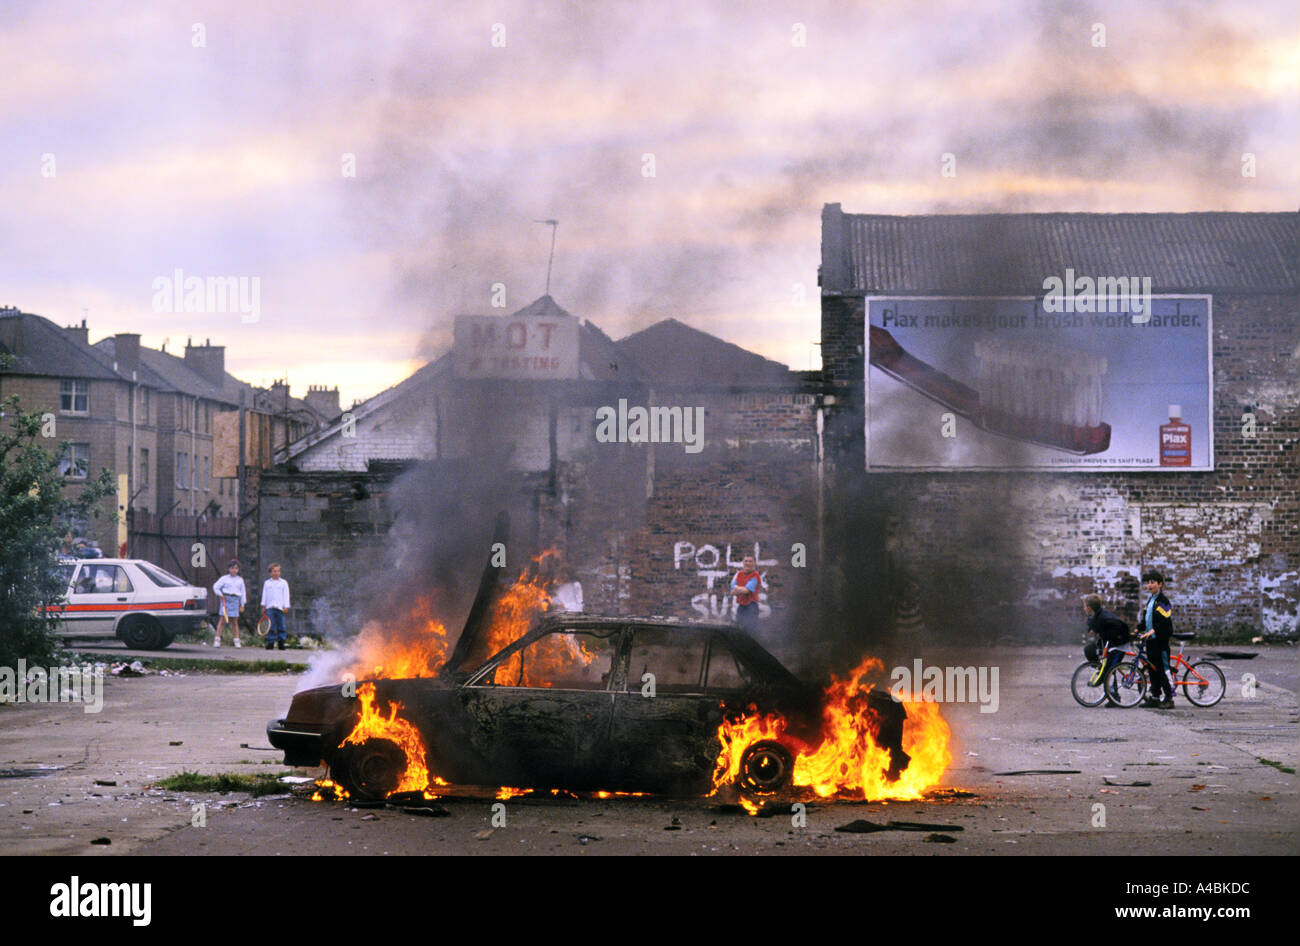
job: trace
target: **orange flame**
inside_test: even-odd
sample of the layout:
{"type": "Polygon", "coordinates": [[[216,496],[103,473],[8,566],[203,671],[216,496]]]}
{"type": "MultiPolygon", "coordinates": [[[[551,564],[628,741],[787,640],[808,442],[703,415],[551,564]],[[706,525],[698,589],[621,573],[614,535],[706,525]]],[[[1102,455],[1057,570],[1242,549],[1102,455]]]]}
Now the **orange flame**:
{"type": "MultiPolygon", "coordinates": [[[[793,786],[809,789],[821,797],[848,796],[869,800],[922,798],[924,791],[937,783],[952,760],[949,745],[951,731],[934,702],[903,702],[908,716],[903,728],[902,747],[912,760],[895,782],[886,778],[891,762],[888,750],[876,743],[877,720],[866,699],[873,685],[861,682],[866,672],[883,669],[879,661],[868,657],[844,680],[833,677],[824,697],[822,739],[817,746],[800,750],[794,758],[793,786]]],[[[736,781],[745,749],[759,740],[782,740],[788,722],[779,714],[749,714],[736,721],[724,720],[717,733],[721,748],[713,778],[714,790],[736,781]]]]}
{"type": "Polygon", "coordinates": [[[390,701],[389,714],[385,717],[375,706],[376,689],[373,682],[365,682],[357,690],[361,705],[361,714],[354,728],[342,744],[360,745],[370,739],[384,739],[393,741],[405,752],[407,765],[394,792],[424,791],[430,783],[423,740],[414,725],[397,715],[404,709],[400,701],[390,701]]]}
{"type": "Polygon", "coordinates": [[[364,625],[352,648],[358,656],[348,670],[355,677],[402,679],[432,676],[448,658],[450,650],[446,626],[433,615],[434,599],[430,596],[422,596],[413,602],[408,613],[387,621],[371,620],[364,625]]]}

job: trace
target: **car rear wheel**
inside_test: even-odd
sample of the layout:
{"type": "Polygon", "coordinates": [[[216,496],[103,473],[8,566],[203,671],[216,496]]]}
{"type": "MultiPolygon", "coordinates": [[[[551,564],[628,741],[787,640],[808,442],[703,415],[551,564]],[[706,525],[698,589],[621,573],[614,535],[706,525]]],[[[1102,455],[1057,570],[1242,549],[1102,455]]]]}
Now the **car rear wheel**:
{"type": "Polygon", "coordinates": [[[330,763],[330,777],[345,788],[351,798],[366,801],[381,801],[397,788],[407,764],[405,752],[395,742],[385,739],[369,739],[359,745],[346,744],[339,747],[330,763]]]}
{"type": "Polygon", "coordinates": [[[749,746],[742,755],[739,768],[738,780],[742,790],[755,794],[772,794],[790,786],[793,774],[793,759],[788,749],[776,740],[762,740],[749,746]]]}
{"type": "Polygon", "coordinates": [[[129,648],[150,650],[159,649],[170,642],[160,624],[152,618],[145,615],[137,615],[126,618],[119,627],[118,636],[129,648]]]}

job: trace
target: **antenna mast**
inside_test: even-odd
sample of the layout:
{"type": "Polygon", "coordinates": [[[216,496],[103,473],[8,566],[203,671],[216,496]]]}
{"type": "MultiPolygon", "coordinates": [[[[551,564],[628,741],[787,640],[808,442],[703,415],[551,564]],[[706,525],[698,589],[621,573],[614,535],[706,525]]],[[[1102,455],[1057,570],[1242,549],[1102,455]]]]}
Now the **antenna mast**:
{"type": "Polygon", "coordinates": [[[549,258],[548,263],[545,295],[550,296],[549,288],[550,284],[554,252],[556,232],[558,225],[558,221],[554,219],[533,220],[533,222],[551,226],[552,230],[552,238],[549,258]]]}

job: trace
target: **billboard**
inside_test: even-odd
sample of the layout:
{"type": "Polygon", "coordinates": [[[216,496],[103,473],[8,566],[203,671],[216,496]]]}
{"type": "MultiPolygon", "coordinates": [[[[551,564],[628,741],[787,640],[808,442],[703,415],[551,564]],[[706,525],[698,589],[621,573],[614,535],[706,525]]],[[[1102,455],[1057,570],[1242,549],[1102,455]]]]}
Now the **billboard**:
{"type": "Polygon", "coordinates": [[[1132,302],[1084,297],[1062,300],[1027,297],[867,297],[865,301],[865,430],[868,471],[993,470],[1097,470],[1204,471],[1213,469],[1212,308],[1209,295],[1155,295],[1132,302]]]}
{"type": "Polygon", "coordinates": [[[579,321],[572,317],[521,316],[511,317],[465,315],[456,317],[454,325],[453,364],[455,378],[468,379],[559,380],[579,377],[579,321]]]}

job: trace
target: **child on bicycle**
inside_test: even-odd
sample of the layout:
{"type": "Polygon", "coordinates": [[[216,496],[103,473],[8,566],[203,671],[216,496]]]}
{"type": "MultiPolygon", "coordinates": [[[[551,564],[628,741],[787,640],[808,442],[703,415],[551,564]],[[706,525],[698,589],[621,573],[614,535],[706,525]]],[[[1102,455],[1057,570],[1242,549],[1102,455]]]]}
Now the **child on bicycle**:
{"type": "Polygon", "coordinates": [[[1148,570],[1142,579],[1150,595],[1139,618],[1138,628],[1139,636],[1147,642],[1146,646],[1151,690],[1145,705],[1156,708],[1173,708],[1173,689],[1169,679],[1170,665],[1170,641],[1173,631],[1171,603],[1163,592],[1164,577],[1157,570],[1148,570]]]}
{"type": "Polygon", "coordinates": [[[1099,643],[1109,647],[1105,664],[1093,680],[1094,685],[1102,683],[1111,670],[1119,663],[1124,654],[1124,644],[1128,642],[1131,635],[1127,623],[1111,612],[1105,609],[1101,597],[1095,593],[1084,597],[1084,611],[1088,618],[1088,631],[1097,636],[1098,641],[1089,644],[1085,649],[1085,656],[1094,661],[1099,659],[1099,643]]]}

